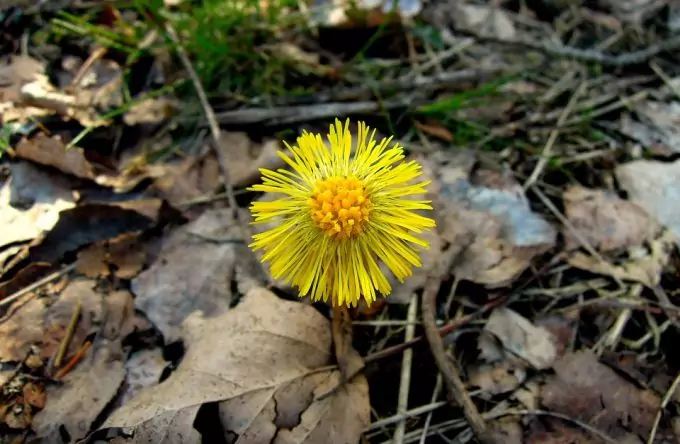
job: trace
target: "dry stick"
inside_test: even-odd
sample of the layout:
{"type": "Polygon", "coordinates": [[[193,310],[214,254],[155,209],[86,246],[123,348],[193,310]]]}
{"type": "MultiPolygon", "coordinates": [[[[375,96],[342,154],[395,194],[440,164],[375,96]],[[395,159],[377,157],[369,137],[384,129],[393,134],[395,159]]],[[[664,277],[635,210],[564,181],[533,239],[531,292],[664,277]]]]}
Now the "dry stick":
{"type": "Polygon", "coordinates": [[[455,250],[449,253],[445,262],[446,266],[431,275],[426,282],[422,297],[422,316],[425,334],[430,346],[433,357],[438,368],[443,377],[448,390],[448,396],[450,400],[454,400],[463,410],[464,415],[474,434],[481,443],[488,444],[495,444],[495,441],[487,429],[485,422],[469,395],[457,370],[446,355],[443,341],[437,330],[436,323],[436,298],[442,281],[450,271],[459,252],[455,250]]]}
{"type": "Polygon", "coordinates": [[[620,67],[648,62],[650,60],[661,53],[676,50],[680,47],[680,35],[676,35],[666,40],[656,43],[651,44],[646,48],[641,50],[629,52],[617,55],[606,54],[596,50],[581,49],[568,46],[559,46],[549,43],[543,43],[539,41],[519,39],[517,40],[504,40],[492,37],[472,36],[478,41],[482,43],[492,43],[505,45],[520,46],[535,50],[553,56],[573,59],[578,61],[593,62],[616,67],[620,67]]]}
{"type": "Polygon", "coordinates": [[[533,171],[523,185],[524,190],[526,190],[535,183],[543,171],[547,163],[553,147],[560,132],[561,128],[571,112],[581,94],[585,91],[587,83],[583,81],[571,97],[567,105],[564,109],[558,120],[555,128],[551,132],[542,151],[541,155],[533,171]]]}
{"type": "MultiPolygon", "coordinates": [[[[507,300],[507,296],[497,298],[489,302],[473,313],[461,317],[439,328],[436,332],[440,335],[446,335],[469,323],[489,311],[499,306],[507,300]]],[[[401,352],[423,341],[424,336],[418,336],[412,340],[393,346],[384,349],[366,356],[363,363],[367,364],[401,352]]]]}
{"type": "MultiPolygon", "coordinates": [[[[408,397],[410,389],[411,372],[413,353],[412,349],[407,349],[402,356],[402,362],[399,394],[397,408],[397,414],[402,414],[406,412],[408,408],[408,397]]],[[[413,339],[415,334],[415,326],[414,322],[416,318],[417,310],[417,296],[413,294],[409,305],[407,317],[409,323],[406,328],[405,336],[405,340],[409,341],[413,339]]],[[[405,419],[398,423],[393,438],[393,443],[398,444],[403,443],[405,433],[406,423],[405,419]]]]}
{"type": "Polygon", "coordinates": [[[204,112],[213,139],[215,152],[218,158],[227,195],[229,205],[234,213],[234,217],[238,222],[238,205],[234,195],[229,173],[223,158],[224,154],[221,149],[221,133],[214,111],[210,105],[206,94],[201,82],[180,42],[176,32],[170,24],[166,24],[165,28],[168,35],[173,42],[178,56],[189,76],[195,89],[204,112]]]}
{"type": "Polygon", "coordinates": [[[71,319],[69,323],[65,334],[61,342],[54,361],[54,367],[59,369],[62,365],[62,361],[73,337],[78,321],[80,317],[82,306],[82,300],[83,299],[79,298],[73,311],[71,319]]]}
{"type": "MultiPolygon", "coordinates": [[[[210,105],[207,96],[199,78],[191,63],[190,59],[181,45],[176,32],[170,24],[166,24],[165,28],[168,35],[175,45],[176,51],[179,58],[190,78],[198,96],[206,118],[213,139],[215,151],[222,176],[228,204],[232,212],[233,216],[241,231],[243,239],[252,239],[252,234],[246,222],[242,220],[237,201],[236,200],[228,168],[228,163],[225,154],[221,148],[221,132],[214,111],[210,105]]],[[[260,280],[265,280],[268,275],[260,261],[254,261],[259,265],[261,273],[260,280]]]]}
{"type": "Polygon", "coordinates": [[[76,268],[76,263],[73,263],[57,271],[34,283],[1,300],[0,303],[0,307],[10,304],[24,295],[28,293],[36,290],[45,285],[67,274],[72,271],[76,268]]]}
{"type": "Polygon", "coordinates": [[[653,444],[662,415],[664,410],[667,406],[670,401],[675,394],[677,389],[680,384],[680,373],[678,373],[670,387],[664,396],[654,421],[653,426],[647,441],[645,442],[648,444],[653,444]]]}

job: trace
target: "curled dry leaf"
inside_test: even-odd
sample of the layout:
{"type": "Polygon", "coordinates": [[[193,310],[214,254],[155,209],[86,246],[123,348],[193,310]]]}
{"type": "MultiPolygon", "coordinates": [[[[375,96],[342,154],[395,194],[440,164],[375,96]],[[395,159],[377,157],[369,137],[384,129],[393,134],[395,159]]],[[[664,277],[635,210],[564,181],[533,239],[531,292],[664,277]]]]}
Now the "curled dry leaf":
{"type": "Polygon", "coordinates": [[[11,177],[0,188],[0,224],[3,228],[0,232],[0,271],[2,271],[5,261],[19,250],[18,246],[3,248],[10,245],[34,240],[57,225],[61,211],[75,206],[74,198],[69,188],[69,184],[65,180],[25,162],[18,162],[11,165],[11,177]]]}
{"type": "Polygon", "coordinates": [[[551,377],[541,389],[541,403],[546,408],[584,422],[600,430],[615,439],[625,439],[632,435],[648,437],[661,403],[659,396],[650,390],[639,388],[619,375],[615,371],[598,361],[597,357],[591,351],[581,351],[566,355],[554,364],[555,376],[551,377]]]}
{"type": "Polygon", "coordinates": [[[480,351],[480,358],[490,364],[481,365],[471,371],[471,383],[479,387],[488,394],[494,395],[512,391],[525,381],[527,368],[531,367],[538,370],[545,370],[552,366],[557,356],[556,339],[552,333],[545,328],[536,326],[528,320],[513,310],[504,307],[495,309],[491,314],[478,340],[478,347],[480,351]]]}
{"type": "Polygon", "coordinates": [[[16,155],[21,158],[43,165],[53,167],[65,173],[73,175],[80,178],[93,180],[95,176],[94,168],[86,158],[82,149],[76,147],[68,148],[59,135],[48,136],[43,133],[39,133],[30,138],[23,138],[17,145],[15,149],[16,155]]]}
{"type": "MultiPolygon", "coordinates": [[[[502,345],[505,358],[516,357],[520,358],[537,370],[543,370],[551,368],[556,358],[556,340],[552,333],[543,327],[537,327],[527,319],[511,309],[503,307],[494,310],[487,321],[484,331],[494,336],[502,345]]],[[[485,354],[482,347],[482,356],[489,356],[485,354]]]]}
{"type": "MultiPolygon", "coordinates": [[[[591,190],[578,186],[571,186],[563,194],[566,217],[579,234],[592,246],[603,253],[615,252],[629,247],[642,245],[646,241],[652,238],[658,232],[659,226],[643,209],[633,202],[623,200],[614,194],[603,190],[591,190]]],[[[572,231],[566,228],[563,231],[567,250],[571,250],[580,247],[581,243],[572,231]]]]}
{"type": "Polygon", "coordinates": [[[219,316],[227,311],[232,300],[231,285],[236,276],[236,269],[243,266],[243,258],[248,258],[249,254],[243,241],[240,228],[232,218],[230,209],[206,211],[195,221],[180,229],[174,231],[164,240],[159,256],[149,269],[142,272],[132,283],[132,289],[136,295],[135,306],[144,313],[164,335],[166,342],[172,342],[180,339],[180,324],[194,311],[199,310],[207,316],[219,316]]]}
{"type": "Polygon", "coordinates": [[[668,230],[661,230],[654,239],[652,239],[644,245],[637,248],[631,248],[628,252],[626,257],[618,259],[616,264],[604,261],[580,251],[576,251],[568,256],[567,261],[573,267],[594,273],[615,277],[622,280],[637,282],[641,283],[649,287],[653,287],[659,284],[662,274],[670,264],[672,255],[677,248],[677,237],[668,230]]]}
{"type": "Polygon", "coordinates": [[[144,439],[156,442],[164,436],[172,435],[177,442],[200,442],[200,437],[192,425],[200,405],[219,401],[221,424],[232,442],[317,443],[356,443],[370,419],[367,381],[361,375],[336,390],[332,396],[319,400],[314,398],[334,385],[339,373],[334,370],[314,370],[329,363],[331,343],[329,322],[311,306],[279,299],[265,288],[255,288],[249,292],[238,306],[222,315],[211,319],[203,319],[197,314],[188,318],[184,326],[187,346],[187,353],[175,372],[159,385],[143,389],[137,396],[114,412],[106,421],[103,428],[120,427],[134,435],[130,442],[140,442],[144,439]]]}

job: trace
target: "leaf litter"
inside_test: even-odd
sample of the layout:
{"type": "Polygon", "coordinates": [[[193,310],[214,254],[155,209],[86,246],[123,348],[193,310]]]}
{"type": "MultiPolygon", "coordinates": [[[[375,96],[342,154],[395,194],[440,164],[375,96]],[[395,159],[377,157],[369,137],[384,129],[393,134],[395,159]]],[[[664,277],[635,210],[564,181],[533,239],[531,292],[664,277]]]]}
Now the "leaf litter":
{"type": "Polygon", "coordinates": [[[323,400],[314,399],[339,382],[337,370],[318,370],[330,361],[331,341],[328,321],[311,307],[279,299],[266,289],[253,288],[236,307],[217,317],[206,319],[199,315],[190,316],[184,324],[183,334],[187,344],[187,354],[175,372],[159,385],[143,390],[109,417],[103,427],[120,427],[135,434],[131,442],[157,441],[169,433],[183,442],[199,442],[199,435],[192,425],[200,406],[206,403],[219,403],[220,421],[225,433],[236,437],[234,442],[320,442],[356,442],[369,421],[368,388],[365,377],[360,376],[323,400]],[[343,434],[330,434],[339,427],[343,428],[343,434]]]}
{"type": "MultiPolygon", "coordinates": [[[[415,340],[402,345],[403,306],[432,286],[432,276],[443,276],[435,313],[469,392],[490,428],[498,428],[507,443],[674,442],[679,434],[676,399],[669,394],[678,370],[671,348],[677,334],[677,264],[676,169],[677,71],[673,42],[654,15],[667,6],[671,28],[675,6],[647,0],[624,5],[602,0],[570,8],[562,1],[484,3],[480,2],[315,2],[326,8],[286,12],[275,38],[248,52],[285,65],[286,82],[301,82],[305,93],[294,98],[267,92],[252,98],[249,90],[208,91],[224,129],[218,154],[193,120],[194,100],[175,87],[183,76],[155,26],[149,33],[138,11],[106,6],[93,21],[107,30],[93,39],[71,9],[54,21],[78,31],[73,43],[42,46],[11,27],[17,11],[2,16],[4,45],[15,45],[0,69],[3,120],[0,168],[0,362],[0,434],[32,433],[40,442],[199,440],[217,429],[227,442],[328,442],[410,442],[467,441],[469,412],[452,405],[436,387],[437,375],[416,314],[415,340]],[[225,203],[233,190],[243,222],[249,201],[262,198],[244,189],[260,179],[259,168],[286,168],[276,151],[301,128],[317,131],[319,119],[352,117],[358,108],[362,114],[383,110],[389,126],[373,116],[365,118],[402,141],[410,155],[424,165],[439,227],[426,235],[431,247],[410,279],[397,283],[387,303],[359,309],[352,354],[361,373],[343,384],[333,358],[327,307],[289,300],[295,289],[262,276],[247,247],[247,232],[225,203]],[[540,174],[530,186],[524,181],[535,171],[540,174]],[[628,72],[630,63],[646,69],[628,72]],[[205,418],[216,427],[207,432],[205,418]]],[[[172,16],[180,16],[195,6],[173,5],[172,16]]],[[[207,62],[196,52],[191,59],[200,70],[207,62]]],[[[275,2],[265,2],[268,13],[277,14],[275,2]]],[[[198,75],[209,86],[211,73],[198,75]]],[[[219,60],[239,59],[223,53],[219,60]]]]}

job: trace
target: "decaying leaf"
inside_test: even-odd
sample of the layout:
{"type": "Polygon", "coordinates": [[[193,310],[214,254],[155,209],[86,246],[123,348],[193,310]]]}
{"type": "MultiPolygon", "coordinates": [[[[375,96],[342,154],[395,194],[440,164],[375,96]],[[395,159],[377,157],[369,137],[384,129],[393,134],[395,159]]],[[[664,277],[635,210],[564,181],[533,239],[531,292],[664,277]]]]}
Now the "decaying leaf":
{"type": "Polygon", "coordinates": [[[179,101],[169,96],[164,96],[156,98],[144,100],[134,105],[124,114],[123,119],[126,125],[132,126],[136,125],[153,124],[159,124],[172,116],[180,109],[181,105],[179,101]]]}
{"type": "Polygon", "coordinates": [[[23,102],[31,106],[49,110],[63,116],[75,119],[85,127],[94,127],[108,124],[109,120],[102,117],[109,110],[120,107],[123,103],[122,85],[123,81],[123,73],[121,67],[113,60],[96,59],[91,65],[79,82],[77,88],[57,90],[44,75],[34,81],[26,84],[21,89],[21,98],[23,102]]]}
{"type": "Polygon", "coordinates": [[[114,275],[122,279],[130,279],[136,276],[142,269],[146,261],[146,252],[139,240],[139,233],[126,233],[117,237],[92,244],[78,253],[77,268],[79,273],[91,278],[114,275]]]}
{"type": "Polygon", "coordinates": [[[669,265],[672,254],[677,248],[677,237],[668,230],[662,230],[657,236],[642,246],[630,249],[625,258],[619,258],[616,263],[607,262],[580,251],[573,252],[567,258],[567,262],[572,266],[586,271],[614,277],[627,281],[638,282],[650,287],[658,285],[662,274],[669,265]]]}
{"type": "Polygon", "coordinates": [[[229,172],[231,182],[233,186],[240,187],[253,184],[260,179],[260,169],[263,168],[274,170],[284,167],[285,163],[277,152],[283,148],[277,140],[270,139],[266,140],[261,144],[254,143],[245,133],[233,132],[227,132],[222,135],[221,142],[221,147],[223,154],[229,161],[226,166],[229,172]]]}
{"type": "Polygon", "coordinates": [[[38,76],[44,74],[45,69],[42,63],[28,56],[13,56],[8,63],[0,66],[0,102],[15,102],[19,101],[21,88],[23,85],[34,80],[38,76]]]}
{"type": "Polygon", "coordinates": [[[600,363],[595,355],[589,351],[580,351],[566,355],[555,363],[554,369],[556,374],[541,388],[541,402],[546,408],[584,422],[616,439],[624,439],[632,434],[644,437],[648,437],[661,402],[659,396],[652,391],[638,388],[617,374],[614,370],[600,363]]]}
{"type": "Polygon", "coordinates": [[[41,132],[30,138],[24,138],[16,146],[15,151],[17,156],[43,165],[53,167],[65,173],[73,175],[80,178],[93,180],[95,176],[95,172],[94,168],[86,158],[82,149],[75,147],[69,149],[59,136],[48,136],[41,132]]]}
{"type": "Polygon", "coordinates": [[[121,389],[121,395],[117,401],[119,405],[124,405],[132,399],[144,388],[156,385],[160,380],[163,371],[168,363],[163,357],[162,349],[158,348],[139,350],[132,354],[127,360],[125,365],[126,371],[126,376],[125,381],[121,389]]]}
{"type": "Polygon", "coordinates": [[[204,319],[198,314],[189,317],[184,325],[187,353],[175,372],[159,385],[143,389],[135,398],[115,411],[106,421],[103,428],[120,427],[133,434],[132,443],[145,439],[155,442],[171,434],[177,442],[200,442],[200,437],[192,425],[199,407],[204,403],[219,402],[222,425],[230,442],[253,442],[300,443],[305,442],[356,443],[370,419],[367,384],[364,376],[359,376],[336,390],[333,395],[321,400],[313,399],[336,382],[338,371],[314,371],[329,362],[331,346],[330,327],[328,321],[310,306],[280,299],[265,289],[257,288],[250,291],[239,305],[218,317],[204,319]]]}
{"type": "Polygon", "coordinates": [[[0,341],[0,362],[15,361],[20,361],[24,359],[31,345],[42,342],[44,332],[44,322],[45,302],[41,299],[36,299],[29,295],[29,301],[21,301],[10,308],[8,312],[0,320],[0,337],[2,337],[2,341],[0,341]]]}
{"type": "Polygon", "coordinates": [[[638,160],[617,166],[615,173],[620,185],[628,194],[629,200],[642,208],[659,223],[667,227],[680,239],[680,160],[670,163],[666,163],[649,160],[638,160]]]}
{"type": "Polygon", "coordinates": [[[512,20],[508,16],[502,9],[496,7],[484,5],[471,4],[464,2],[450,3],[453,7],[450,13],[453,18],[457,28],[483,36],[492,37],[505,40],[516,40],[516,30],[512,20]]]}
{"type": "Polygon", "coordinates": [[[100,341],[75,368],[62,379],[63,384],[48,386],[47,402],[44,410],[37,414],[33,421],[33,429],[44,443],[62,444],[60,430],[65,430],[72,442],[84,437],[90,432],[90,428],[101,412],[114,397],[125,377],[125,370],[118,344],[105,341],[100,341]]]}
{"type": "Polygon", "coordinates": [[[486,393],[493,395],[513,391],[523,383],[526,377],[526,370],[530,368],[544,370],[552,366],[557,356],[556,339],[551,332],[545,328],[537,326],[513,310],[503,307],[493,311],[478,339],[478,347],[480,351],[480,357],[485,363],[477,366],[471,370],[470,382],[479,387],[486,393]]]}
{"type": "Polygon", "coordinates": [[[84,204],[62,211],[58,214],[59,220],[53,227],[28,249],[27,255],[30,260],[52,263],[62,259],[64,254],[75,251],[94,242],[117,237],[125,233],[142,231],[152,226],[155,221],[146,216],[154,216],[152,210],[159,207],[160,202],[132,201],[134,202],[116,202],[109,204],[92,203],[84,204]]]}
{"type": "Polygon", "coordinates": [[[155,262],[132,282],[133,291],[136,295],[135,304],[137,308],[145,313],[148,317],[164,335],[166,342],[172,342],[181,338],[179,328],[186,317],[196,310],[200,310],[207,316],[219,316],[227,311],[232,300],[231,283],[235,275],[238,260],[248,254],[245,249],[239,227],[232,221],[231,210],[208,210],[195,221],[171,233],[162,246],[159,256],[155,262]]]}
{"type": "MultiPolygon", "coordinates": [[[[578,186],[571,186],[563,194],[566,217],[579,234],[592,246],[603,253],[616,252],[630,247],[639,246],[654,236],[659,230],[658,224],[640,207],[635,203],[621,199],[614,194],[601,190],[591,190],[578,186]]],[[[580,247],[581,243],[572,231],[565,228],[563,232],[567,250],[580,247]]]]}
{"type": "MultiPolygon", "coordinates": [[[[3,228],[0,232],[0,247],[5,247],[10,244],[31,241],[53,228],[58,223],[60,211],[71,208],[75,205],[73,196],[69,188],[69,184],[65,180],[25,162],[18,162],[11,165],[11,178],[0,187],[0,224],[3,228]]],[[[6,260],[20,249],[19,245],[0,250],[0,272],[6,260]]]]}
{"type": "Polygon", "coordinates": [[[162,164],[151,164],[144,167],[144,174],[153,180],[153,189],[157,190],[171,205],[180,208],[188,201],[197,198],[211,195],[221,183],[219,165],[214,157],[209,156],[200,157],[190,157],[178,162],[162,164]]]}
{"type": "Polygon", "coordinates": [[[435,180],[428,193],[433,199],[439,233],[443,240],[460,251],[453,272],[458,278],[493,287],[504,286],[511,282],[528,267],[535,256],[543,253],[554,245],[557,231],[539,215],[531,211],[529,203],[520,186],[510,176],[480,169],[474,178],[469,178],[474,162],[472,154],[464,150],[454,155],[443,152],[434,153],[427,159],[418,159],[424,166],[434,172],[435,180]]]}
{"type": "MultiPolygon", "coordinates": [[[[536,326],[527,319],[511,309],[503,307],[493,310],[484,328],[484,332],[491,335],[499,341],[503,348],[503,357],[517,357],[525,361],[535,369],[544,370],[552,367],[556,357],[555,337],[545,328],[536,326]]],[[[490,354],[484,352],[484,346],[489,346],[488,341],[480,344],[482,356],[491,358],[490,354]]],[[[493,358],[488,360],[492,362],[493,358]]]]}

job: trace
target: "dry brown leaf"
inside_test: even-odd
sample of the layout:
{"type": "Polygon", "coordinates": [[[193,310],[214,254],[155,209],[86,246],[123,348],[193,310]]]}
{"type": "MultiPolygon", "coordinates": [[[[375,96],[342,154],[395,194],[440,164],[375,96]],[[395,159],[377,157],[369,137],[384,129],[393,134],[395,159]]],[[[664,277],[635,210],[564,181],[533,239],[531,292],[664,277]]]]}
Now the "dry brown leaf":
{"type": "Polygon", "coordinates": [[[510,362],[504,362],[494,365],[482,365],[475,368],[470,371],[469,385],[478,387],[482,391],[481,396],[486,398],[490,396],[511,392],[518,388],[526,379],[526,371],[517,368],[510,362]]]}
{"type": "Polygon", "coordinates": [[[523,444],[602,444],[603,442],[600,438],[578,428],[569,426],[564,423],[557,420],[552,420],[548,419],[548,426],[540,428],[542,430],[531,430],[527,435],[523,444]]]}
{"type": "MultiPolygon", "coordinates": [[[[37,299],[33,298],[22,304],[18,303],[9,308],[9,312],[0,319],[0,336],[2,339],[0,342],[0,362],[13,361],[20,361],[24,359],[31,345],[42,342],[44,331],[44,323],[45,303],[43,299],[37,299]]],[[[29,298],[34,296],[28,295],[29,298]]]]}
{"type": "Polygon", "coordinates": [[[218,317],[206,319],[195,313],[184,323],[187,353],[175,372],[159,385],[143,389],[137,396],[114,412],[102,428],[119,427],[134,433],[131,443],[147,439],[154,442],[170,434],[179,442],[200,442],[200,437],[192,425],[200,405],[219,401],[222,426],[234,442],[315,443],[356,443],[370,419],[367,380],[361,375],[336,390],[334,394],[322,400],[313,400],[321,392],[325,392],[336,383],[337,371],[313,371],[327,363],[330,358],[331,340],[329,322],[311,306],[279,299],[266,289],[257,288],[250,291],[237,307],[218,317]]]}
{"type": "Polygon", "coordinates": [[[480,357],[485,363],[472,368],[470,372],[470,382],[479,387],[487,395],[495,395],[513,391],[523,383],[527,375],[526,370],[531,367],[538,370],[545,370],[552,366],[557,356],[556,339],[551,332],[545,328],[536,326],[515,311],[502,307],[494,310],[487,321],[483,330],[478,339],[478,347],[480,351],[480,357]]]}
{"type": "Polygon", "coordinates": [[[201,158],[189,157],[180,162],[176,162],[164,164],[151,164],[145,166],[145,174],[154,180],[153,187],[160,192],[161,196],[174,206],[180,208],[188,201],[200,197],[211,195],[221,183],[219,165],[213,156],[205,156],[201,158]]]}
{"type": "Polygon", "coordinates": [[[15,151],[17,156],[43,165],[53,167],[65,173],[78,177],[92,180],[95,176],[95,172],[94,168],[86,158],[82,149],[76,147],[68,148],[59,135],[55,135],[50,137],[41,132],[29,139],[24,138],[17,144],[15,151]]]}
{"type": "Polygon", "coordinates": [[[164,335],[166,342],[171,342],[180,339],[179,325],[193,312],[199,310],[209,316],[219,316],[227,311],[232,300],[231,283],[235,276],[237,264],[248,253],[241,237],[240,229],[231,218],[231,209],[206,211],[195,221],[171,233],[162,245],[159,256],[151,266],[132,281],[132,289],[136,296],[135,306],[144,313],[164,335]]]}
{"type": "Polygon", "coordinates": [[[169,96],[164,96],[151,99],[147,99],[135,104],[123,116],[123,120],[125,124],[130,126],[141,125],[158,124],[173,116],[181,107],[181,103],[174,98],[169,96]]]}
{"type": "Polygon", "coordinates": [[[671,163],[667,163],[649,160],[638,160],[617,166],[615,171],[616,177],[622,187],[628,194],[629,200],[642,208],[659,223],[667,227],[680,239],[680,160],[671,163]]]}
{"type": "MultiPolygon", "coordinates": [[[[527,319],[509,308],[502,307],[493,310],[483,330],[497,339],[503,347],[502,353],[507,357],[518,357],[525,361],[535,369],[542,370],[551,368],[556,358],[555,337],[545,328],[536,326],[527,319]]],[[[483,348],[481,356],[485,356],[483,348]]]]}
{"type": "MultiPolygon", "coordinates": [[[[11,178],[0,187],[0,226],[4,227],[0,232],[0,247],[33,240],[56,225],[61,211],[75,206],[74,198],[69,188],[69,184],[63,179],[25,162],[18,162],[11,165],[11,178]]],[[[19,246],[2,249],[0,253],[0,271],[2,271],[5,261],[19,250],[19,246]]]]}
{"type": "Polygon", "coordinates": [[[621,439],[631,435],[648,436],[661,403],[659,396],[650,390],[640,389],[619,375],[612,369],[599,362],[597,357],[591,351],[582,351],[566,355],[554,364],[555,373],[541,389],[541,401],[544,407],[591,425],[615,439],[621,439]]]}
{"type": "Polygon", "coordinates": [[[152,348],[138,351],[129,356],[125,364],[126,370],[126,376],[125,381],[121,389],[121,393],[117,401],[119,406],[124,405],[132,399],[144,388],[156,385],[160,380],[163,371],[168,363],[163,357],[163,352],[161,348],[152,348]]]}
{"type": "MultiPolygon", "coordinates": [[[[0,102],[18,102],[21,96],[20,92],[23,85],[36,79],[37,76],[44,74],[45,69],[43,63],[27,56],[13,56],[8,63],[0,67],[0,102]]],[[[3,121],[6,121],[3,115],[3,121]]]]}
{"type": "Polygon", "coordinates": [[[615,277],[622,280],[638,282],[650,287],[658,286],[662,274],[669,265],[672,254],[677,249],[677,237],[668,230],[662,230],[655,239],[650,240],[647,245],[635,249],[631,249],[626,258],[618,260],[616,264],[603,261],[580,251],[574,252],[567,257],[567,261],[571,266],[594,273],[615,277]]]}
{"type": "MultiPolygon", "coordinates": [[[[592,246],[604,253],[613,252],[633,246],[638,246],[650,239],[658,232],[658,224],[641,208],[635,203],[623,200],[614,194],[601,190],[591,190],[578,186],[571,186],[563,194],[566,217],[580,235],[592,246]]],[[[579,248],[582,244],[572,231],[565,228],[563,232],[567,250],[579,248]]]]}
{"type": "Polygon", "coordinates": [[[457,28],[483,36],[496,38],[506,40],[516,40],[517,34],[513,21],[509,18],[507,13],[501,9],[493,6],[470,4],[463,2],[456,2],[451,4],[453,7],[451,13],[457,28]]]}
{"type": "Polygon", "coordinates": [[[436,137],[446,142],[452,142],[454,139],[454,137],[450,130],[440,124],[436,122],[423,122],[415,121],[414,126],[422,132],[431,136],[436,137]]]}
{"type": "Polygon", "coordinates": [[[458,278],[493,287],[505,286],[510,283],[530,265],[533,257],[546,251],[554,245],[557,231],[539,215],[531,211],[529,203],[521,188],[510,175],[496,173],[489,170],[479,170],[474,180],[469,177],[475,161],[474,154],[468,151],[460,151],[455,154],[448,152],[436,152],[426,159],[420,158],[424,171],[429,170],[433,172],[433,183],[427,196],[433,199],[438,231],[443,240],[460,251],[453,272],[458,278]]]}
{"type": "Polygon", "coordinates": [[[253,184],[260,179],[259,168],[264,168],[274,170],[285,167],[285,163],[277,152],[283,148],[277,140],[270,139],[265,141],[261,144],[255,144],[245,133],[229,132],[222,135],[221,148],[224,152],[224,156],[229,160],[227,166],[232,184],[237,187],[240,187],[253,184]]]}
{"type": "Polygon", "coordinates": [[[81,303],[81,314],[68,349],[66,356],[71,356],[80,348],[87,335],[93,332],[94,327],[103,321],[103,296],[94,290],[95,281],[78,279],[70,282],[60,295],[56,302],[47,309],[45,316],[45,335],[42,341],[41,355],[45,358],[49,358],[55,354],[62,341],[77,305],[81,303]]]}
{"type": "Polygon", "coordinates": [[[90,278],[113,275],[123,279],[132,279],[141,271],[146,261],[146,251],[139,241],[139,233],[127,233],[112,239],[108,239],[91,245],[78,253],[76,265],[78,272],[90,278]]]}
{"type": "Polygon", "coordinates": [[[70,443],[82,438],[88,434],[93,423],[114,397],[125,377],[125,368],[121,359],[122,355],[119,343],[108,343],[102,339],[90,349],[84,359],[69,373],[62,380],[63,385],[49,385],[45,409],[36,415],[33,420],[33,428],[36,433],[43,443],[62,444],[60,429],[64,429],[70,437],[70,443]]]}

